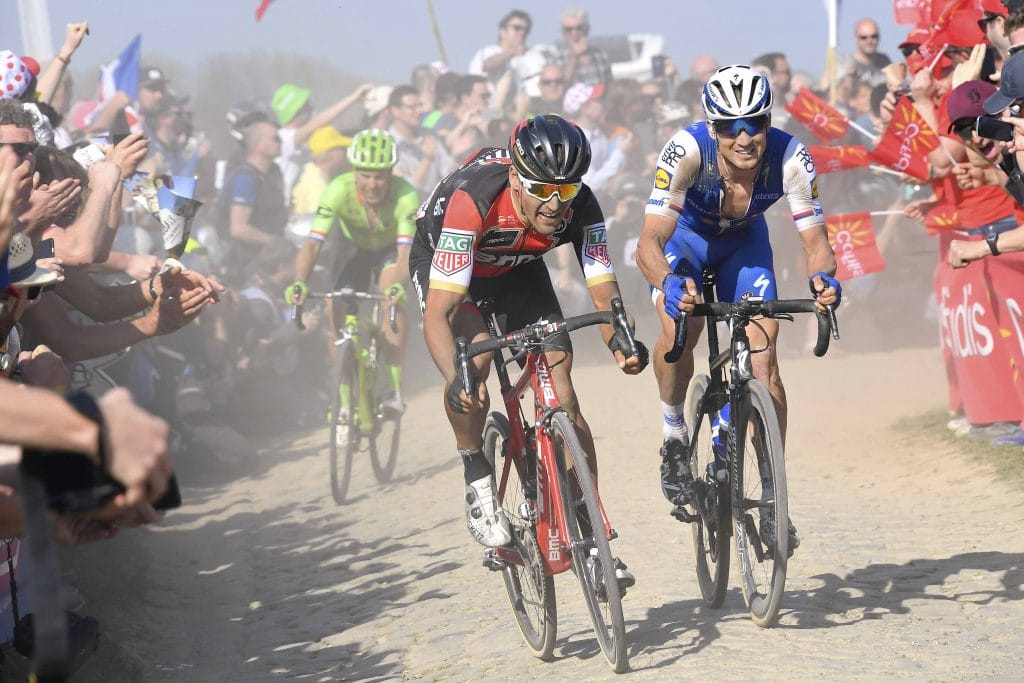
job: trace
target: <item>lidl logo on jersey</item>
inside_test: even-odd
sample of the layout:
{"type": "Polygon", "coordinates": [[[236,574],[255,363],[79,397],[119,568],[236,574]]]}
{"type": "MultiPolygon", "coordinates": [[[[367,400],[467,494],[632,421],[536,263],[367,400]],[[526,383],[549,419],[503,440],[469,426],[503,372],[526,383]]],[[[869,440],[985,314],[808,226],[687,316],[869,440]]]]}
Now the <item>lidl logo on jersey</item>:
{"type": "Polygon", "coordinates": [[[584,251],[585,255],[598,262],[606,266],[611,266],[607,244],[606,226],[602,225],[592,227],[587,230],[587,237],[584,251]]]}
{"type": "Polygon", "coordinates": [[[655,177],[655,187],[659,189],[664,189],[668,188],[671,182],[671,174],[662,168],[658,168],[655,177]]]}
{"type": "Polygon", "coordinates": [[[442,273],[449,276],[469,266],[471,261],[472,238],[468,235],[443,231],[439,237],[433,260],[433,266],[442,273]]]}

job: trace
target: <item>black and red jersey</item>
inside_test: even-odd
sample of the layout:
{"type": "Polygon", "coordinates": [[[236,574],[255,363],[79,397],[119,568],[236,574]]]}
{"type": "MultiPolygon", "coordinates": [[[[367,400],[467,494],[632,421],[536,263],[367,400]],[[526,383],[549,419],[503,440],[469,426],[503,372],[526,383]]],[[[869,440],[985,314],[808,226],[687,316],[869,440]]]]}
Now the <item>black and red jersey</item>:
{"type": "Polygon", "coordinates": [[[430,259],[430,287],[466,293],[473,278],[487,278],[504,274],[519,265],[542,258],[545,253],[564,243],[573,243],[588,286],[615,278],[608,250],[606,228],[601,208],[589,187],[584,184],[562,223],[551,236],[542,235],[525,226],[513,208],[508,179],[511,160],[507,150],[500,148],[484,148],[438,184],[415,216],[417,228],[410,257],[411,267],[430,259]]]}

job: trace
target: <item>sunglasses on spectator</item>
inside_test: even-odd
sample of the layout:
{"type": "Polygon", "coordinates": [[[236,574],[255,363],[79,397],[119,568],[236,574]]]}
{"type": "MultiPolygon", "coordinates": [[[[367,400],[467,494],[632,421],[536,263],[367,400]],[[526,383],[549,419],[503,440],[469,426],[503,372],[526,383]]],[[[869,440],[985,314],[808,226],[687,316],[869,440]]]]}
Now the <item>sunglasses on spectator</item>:
{"type": "Polygon", "coordinates": [[[973,132],[975,123],[975,119],[966,119],[959,122],[955,122],[953,128],[954,133],[960,138],[965,141],[971,141],[973,138],[973,132]]]}
{"type": "Polygon", "coordinates": [[[563,79],[541,79],[539,82],[540,85],[545,86],[554,86],[563,85],[566,81],[563,79]]]}
{"type": "Polygon", "coordinates": [[[1007,108],[1011,116],[1016,118],[1020,118],[1022,113],[1024,110],[1024,101],[1018,100],[1013,103],[1007,108]]]}
{"type": "Polygon", "coordinates": [[[578,193],[582,186],[582,182],[564,184],[546,183],[538,181],[534,181],[524,178],[520,175],[520,181],[524,189],[528,194],[542,202],[548,202],[553,196],[557,195],[560,201],[564,203],[573,199],[578,193]]]}
{"type": "Polygon", "coordinates": [[[524,24],[510,24],[506,28],[519,32],[523,32],[525,33],[529,31],[529,27],[524,24]]]}
{"type": "Polygon", "coordinates": [[[879,40],[879,36],[878,32],[873,34],[861,35],[856,36],[860,40],[879,40]]]}
{"type": "Polygon", "coordinates": [[[738,137],[741,132],[746,132],[751,138],[764,131],[768,123],[768,115],[760,115],[758,116],[741,118],[726,120],[715,121],[713,125],[719,136],[731,139],[738,137]]]}
{"type": "Polygon", "coordinates": [[[563,25],[561,29],[563,33],[580,32],[586,32],[589,27],[585,24],[578,25],[563,25]]]}
{"type": "Polygon", "coordinates": [[[910,44],[899,48],[905,59],[917,51],[918,45],[916,44],[910,44]]]}
{"type": "Polygon", "coordinates": [[[977,23],[979,27],[983,33],[987,32],[987,25],[999,17],[999,15],[989,14],[984,17],[978,20],[977,23]]]}
{"type": "Polygon", "coordinates": [[[23,157],[35,152],[38,146],[38,142],[0,142],[0,146],[10,146],[18,157],[23,157]]]}

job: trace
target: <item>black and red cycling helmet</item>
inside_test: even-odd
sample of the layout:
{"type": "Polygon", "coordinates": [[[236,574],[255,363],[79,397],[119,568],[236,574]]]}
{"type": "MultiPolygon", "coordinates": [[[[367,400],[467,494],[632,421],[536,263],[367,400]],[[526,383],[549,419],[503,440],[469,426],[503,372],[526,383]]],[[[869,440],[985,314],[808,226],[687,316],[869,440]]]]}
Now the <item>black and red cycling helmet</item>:
{"type": "Polygon", "coordinates": [[[530,180],[558,184],[579,182],[589,168],[591,160],[591,148],[586,136],[580,127],[554,114],[548,114],[526,119],[517,125],[510,138],[509,148],[514,166],[519,173],[530,180]]]}

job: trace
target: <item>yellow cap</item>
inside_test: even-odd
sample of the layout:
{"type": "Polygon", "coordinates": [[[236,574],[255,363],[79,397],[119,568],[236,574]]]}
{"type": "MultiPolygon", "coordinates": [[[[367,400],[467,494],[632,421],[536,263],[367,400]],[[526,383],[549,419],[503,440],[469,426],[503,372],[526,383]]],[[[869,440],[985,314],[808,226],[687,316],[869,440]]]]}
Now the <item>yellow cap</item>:
{"type": "Polygon", "coordinates": [[[351,144],[352,138],[341,134],[337,129],[329,125],[317,129],[311,134],[308,140],[308,148],[312,154],[318,155],[336,147],[346,147],[351,144]]]}

